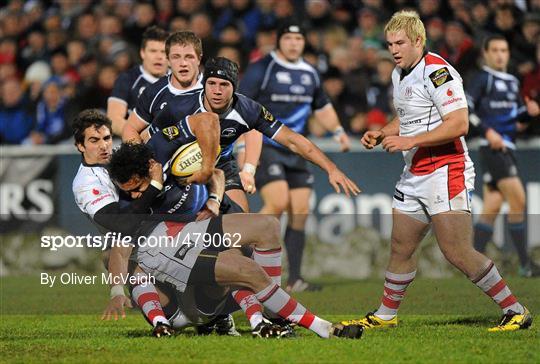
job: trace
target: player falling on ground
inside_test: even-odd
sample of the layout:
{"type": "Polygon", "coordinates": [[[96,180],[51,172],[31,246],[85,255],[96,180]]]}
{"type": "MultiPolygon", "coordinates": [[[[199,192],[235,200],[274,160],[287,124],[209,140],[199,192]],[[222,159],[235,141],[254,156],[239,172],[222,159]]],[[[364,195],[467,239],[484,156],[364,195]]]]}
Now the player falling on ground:
{"type": "MultiPolygon", "coordinates": [[[[149,244],[140,244],[135,253],[136,261],[139,267],[162,283],[172,285],[180,292],[184,292],[187,286],[198,285],[241,286],[252,290],[259,301],[269,310],[288,320],[312,331],[323,338],[337,337],[358,338],[362,335],[362,327],[358,325],[349,325],[333,324],[316,316],[280,288],[281,275],[269,276],[266,271],[272,268],[281,268],[281,256],[273,253],[281,249],[279,241],[280,229],[279,222],[275,217],[256,214],[230,214],[187,223],[173,223],[152,219],[144,221],[132,235],[139,236],[156,237],[169,236],[179,243],[156,246],[149,244]],[[253,259],[242,256],[238,249],[226,243],[226,236],[233,238],[238,247],[245,245],[254,245],[253,259]],[[213,244],[203,244],[209,240],[213,244]]],[[[113,153],[109,167],[110,176],[121,189],[136,198],[145,192],[152,184],[150,176],[145,174],[151,165],[152,157],[149,146],[138,144],[124,144],[113,153]]],[[[117,245],[112,247],[109,270],[114,277],[127,276],[127,263],[133,247],[117,245]]],[[[110,305],[114,305],[114,301],[126,301],[123,296],[112,297],[110,305]]],[[[189,209],[191,200],[185,202],[184,209],[189,209]]]]}
{"type": "Polygon", "coordinates": [[[534,100],[527,99],[524,104],[519,92],[519,80],[507,72],[510,55],[508,41],[501,35],[492,35],[485,40],[483,45],[485,66],[473,79],[467,91],[471,122],[477,127],[485,138],[479,152],[483,170],[483,211],[475,227],[474,247],[480,252],[484,252],[488,241],[492,238],[494,222],[504,201],[509,203],[508,228],[520,261],[519,274],[526,277],[540,276],[540,269],[531,259],[527,250],[525,215],[526,203],[525,190],[518,174],[514,153],[518,122],[526,122],[540,113],[538,105],[534,100]]]}
{"type": "MultiPolygon", "coordinates": [[[[202,88],[201,80],[203,76],[199,71],[202,54],[202,42],[194,33],[187,31],[172,33],[166,40],[165,52],[171,69],[171,74],[145,89],[139,98],[134,111],[128,120],[122,137],[124,141],[130,140],[137,141],[147,140],[148,136],[143,132],[151,123],[154,127],[160,119],[169,118],[168,122],[173,123],[179,119],[178,109],[175,105],[181,96],[190,94],[202,88]]],[[[223,170],[226,174],[226,194],[247,212],[249,208],[244,189],[249,193],[253,193],[255,184],[253,173],[249,171],[238,171],[235,160],[231,155],[221,160],[217,167],[223,170]]],[[[251,134],[246,140],[246,159],[249,163],[257,164],[259,158],[262,141],[260,134],[251,134]]],[[[209,177],[210,171],[202,170],[203,175],[209,177]]],[[[206,182],[203,178],[198,182],[206,182]]]]}
{"type": "Polygon", "coordinates": [[[398,117],[380,131],[367,131],[360,142],[369,150],[380,143],[387,152],[402,152],[406,165],[394,192],[393,207],[393,221],[390,258],[385,277],[383,297],[379,308],[362,319],[347,321],[342,324],[360,324],[367,328],[396,326],[398,309],[407,288],[416,275],[417,262],[414,253],[431,225],[439,246],[446,259],[463,273],[498,304],[503,312],[502,322],[489,331],[508,331],[528,328],[532,322],[532,315],[513,295],[491,260],[475,250],[472,245],[472,224],[470,210],[470,193],[473,187],[474,177],[473,165],[469,158],[464,138],[468,130],[468,111],[461,78],[455,69],[438,55],[425,51],[426,34],[424,25],[415,11],[402,11],[394,14],[385,27],[387,46],[397,64],[392,76],[394,104],[398,117]]]}
{"type": "MultiPolygon", "coordinates": [[[[310,116],[314,114],[319,122],[334,135],[341,145],[341,150],[349,150],[350,142],[341,125],[336,112],[325,93],[317,70],[302,59],[305,42],[305,30],[295,22],[283,26],[278,30],[276,50],[248,67],[240,83],[239,92],[263,104],[277,119],[297,133],[304,133],[310,116]]],[[[288,212],[288,223],[284,239],[287,252],[289,271],[286,291],[301,291],[321,288],[305,282],[301,275],[301,265],[305,242],[305,225],[309,210],[309,202],[313,184],[313,176],[309,169],[307,161],[269,138],[265,137],[256,179],[256,183],[265,204],[259,213],[275,215],[279,218],[284,212],[288,212]]],[[[255,171],[255,166],[246,163],[247,167],[255,171]]]]}
{"type": "Polygon", "coordinates": [[[168,34],[165,30],[155,26],[151,26],[143,33],[141,45],[139,53],[142,63],[119,75],[115,82],[111,95],[108,99],[107,108],[107,115],[112,121],[113,134],[121,136],[129,115],[135,107],[136,101],[145,88],[154,83],[160,78],[166,75],[168,69],[167,60],[165,54],[165,44],[168,34]]]}
{"type": "MultiPolygon", "coordinates": [[[[156,128],[164,128],[152,136],[148,144],[161,143],[162,139],[169,140],[170,146],[169,150],[161,148],[155,157],[163,164],[177,148],[194,140],[190,130],[190,119],[202,111],[211,111],[220,115],[221,137],[221,154],[219,166],[223,165],[222,158],[226,163],[231,156],[233,144],[240,135],[252,130],[258,130],[269,138],[298,154],[302,157],[316,164],[328,173],[329,181],[338,193],[342,187],[346,194],[356,194],[360,191],[357,186],[341,172],[337,166],[325,156],[323,152],[307,139],[301,135],[293,131],[279,121],[262,105],[240,94],[234,92],[237,84],[238,67],[235,63],[227,59],[220,57],[206,61],[203,83],[204,87],[203,91],[177,98],[170,105],[173,113],[161,115],[154,121],[156,128]],[[171,125],[171,121],[177,120],[183,115],[187,115],[175,124],[171,125]]],[[[253,328],[262,320],[262,307],[253,294],[243,291],[234,294],[247,315],[253,328]]]]}

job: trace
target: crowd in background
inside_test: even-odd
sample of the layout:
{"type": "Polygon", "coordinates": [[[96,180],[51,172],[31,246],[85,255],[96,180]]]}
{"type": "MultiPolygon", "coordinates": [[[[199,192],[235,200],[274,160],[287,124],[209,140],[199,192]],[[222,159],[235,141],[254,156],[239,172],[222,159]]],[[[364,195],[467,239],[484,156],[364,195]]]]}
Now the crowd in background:
{"type": "MultiPolygon", "coordinates": [[[[304,58],[320,71],[327,92],[333,103],[346,130],[353,135],[360,135],[366,130],[380,128],[393,117],[391,75],[394,66],[392,57],[385,47],[383,27],[394,11],[406,8],[416,9],[427,27],[428,49],[446,58],[462,74],[466,90],[468,80],[481,64],[481,43],[487,33],[501,33],[507,38],[511,47],[510,72],[520,78],[523,94],[540,101],[540,0],[521,1],[515,0],[466,1],[462,0],[353,0],[347,1],[305,0],[164,0],[146,1],[124,0],[53,0],[11,0],[0,11],[0,144],[53,144],[69,140],[71,135],[69,123],[78,112],[87,108],[105,109],[117,75],[139,62],[138,53],[142,34],[149,25],[157,25],[169,31],[191,30],[203,40],[204,58],[220,55],[232,59],[244,70],[249,63],[260,58],[274,48],[276,26],[285,20],[296,19],[307,28],[307,43],[304,58]]],[[[540,122],[522,130],[521,138],[540,133],[540,122]]],[[[320,137],[325,133],[315,123],[311,123],[310,132],[320,137]]]]}

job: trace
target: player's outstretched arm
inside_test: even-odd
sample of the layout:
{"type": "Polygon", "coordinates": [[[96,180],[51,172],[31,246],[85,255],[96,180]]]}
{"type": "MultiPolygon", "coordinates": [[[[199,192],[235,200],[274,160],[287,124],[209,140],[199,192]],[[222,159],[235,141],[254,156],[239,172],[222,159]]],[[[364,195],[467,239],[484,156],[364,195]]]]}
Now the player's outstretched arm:
{"type": "Polygon", "coordinates": [[[300,155],[305,159],[317,165],[328,173],[330,183],[334,188],[337,193],[339,193],[341,188],[349,196],[358,194],[360,190],[357,185],[344,174],[319,148],[306,138],[283,125],[280,129],[278,133],[274,136],[274,140],[286,147],[293,152],[300,155]]]}
{"type": "Polygon", "coordinates": [[[333,133],[334,139],[340,143],[342,153],[350,149],[350,140],[348,136],[344,130],[340,122],[337,114],[332,104],[328,104],[324,107],[316,111],[315,115],[317,119],[325,129],[333,133]]]}
{"type": "MultiPolygon", "coordinates": [[[[108,271],[112,278],[112,282],[119,282],[126,281],[128,276],[128,260],[132,250],[132,246],[113,246],[110,254],[108,271]]],[[[109,320],[113,318],[118,321],[118,314],[122,318],[126,318],[125,311],[125,307],[132,307],[130,300],[124,293],[124,286],[121,284],[113,284],[111,287],[111,298],[101,317],[102,320],[109,320]]]]}
{"type": "Polygon", "coordinates": [[[468,108],[462,108],[446,114],[443,118],[441,125],[431,131],[411,137],[393,136],[386,136],[382,142],[384,149],[390,152],[402,151],[409,150],[415,147],[428,147],[440,145],[448,143],[459,137],[464,136],[468,133],[468,128],[469,124],[468,119],[468,108]]]}
{"type": "Polygon", "coordinates": [[[221,132],[218,114],[210,112],[204,112],[189,116],[187,122],[192,133],[196,138],[201,149],[202,157],[202,168],[187,179],[187,183],[198,183],[207,184],[214,170],[215,161],[218,154],[220,142],[220,132],[221,132]]]}
{"type": "Polygon", "coordinates": [[[124,126],[122,133],[122,139],[124,143],[129,141],[137,143],[142,143],[142,139],[140,133],[149,125],[138,117],[135,112],[132,112],[124,126]]]}
{"type": "Polygon", "coordinates": [[[109,98],[107,105],[107,117],[111,118],[112,124],[112,130],[114,134],[121,137],[123,132],[124,127],[127,121],[125,117],[127,110],[127,105],[124,101],[117,99],[109,98]]]}

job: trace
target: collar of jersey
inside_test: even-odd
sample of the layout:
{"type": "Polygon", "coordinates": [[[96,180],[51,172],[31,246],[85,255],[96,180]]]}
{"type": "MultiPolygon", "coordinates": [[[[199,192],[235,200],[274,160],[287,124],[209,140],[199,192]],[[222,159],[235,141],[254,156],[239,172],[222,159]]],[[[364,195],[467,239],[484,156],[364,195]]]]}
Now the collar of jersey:
{"type": "Polygon", "coordinates": [[[140,65],[139,68],[143,78],[150,83],[154,83],[160,78],[155,77],[146,71],[142,65],[140,65]]]}
{"type": "Polygon", "coordinates": [[[293,69],[297,69],[306,70],[306,62],[304,61],[302,57],[300,57],[298,61],[295,62],[291,62],[280,59],[275,51],[272,51],[270,54],[276,63],[286,68],[293,69]]]}
{"type": "Polygon", "coordinates": [[[105,164],[95,163],[97,164],[90,164],[85,161],[84,157],[81,156],[82,165],[86,167],[101,167],[106,168],[107,165],[105,164]]]}
{"type": "Polygon", "coordinates": [[[202,73],[199,73],[199,75],[196,84],[192,87],[188,89],[184,90],[179,89],[173,86],[171,82],[172,73],[171,72],[168,76],[168,82],[167,86],[169,91],[174,95],[181,95],[189,92],[196,91],[202,88],[202,73]]]}
{"type": "Polygon", "coordinates": [[[423,54],[419,61],[409,69],[408,70],[402,69],[401,68],[400,76],[400,80],[402,80],[414,70],[424,59],[424,58],[428,53],[428,51],[424,49],[423,54]]]}
{"type": "Polygon", "coordinates": [[[481,68],[485,71],[493,75],[505,80],[511,81],[515,80],[515,77],[512,75],[511,74],[499,71],[496,70],[491,68],[486,65],[485,65],[481,68]]]}

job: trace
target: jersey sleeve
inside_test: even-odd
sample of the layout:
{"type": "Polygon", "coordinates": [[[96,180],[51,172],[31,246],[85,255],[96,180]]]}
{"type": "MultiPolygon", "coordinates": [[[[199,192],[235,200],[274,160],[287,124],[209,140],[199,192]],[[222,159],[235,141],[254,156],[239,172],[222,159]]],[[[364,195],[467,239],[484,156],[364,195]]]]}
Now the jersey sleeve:
{"type": "Polygon", "coordinates": [[[153,91],[151,87],[147,87],[138,98],[134,110],[137,116],[147,124],[151,124],[153,118],[151,114],[151,106],[153,99],[153,91]]]}
{"type": "Polygon", "coordinates": [[[123,102],[127,105],[128,104],[130,87],[128,74],[124,71],[117,79],[114,84],[113,89],[109,98],[109,99],[113,99],[118,101],[123,102]]]}
{"type": "Polygon", "coordinates": [[[439,113],[442,117],[451,112],[463,108],[467,108],[467,100],[464,91],[461,76],[450,66],[437,65],[437,67],[430,67],[426,70],[428,75],[425,81],[426,87],[429,94],[439,113]]]}
{"type": "Polygon", "coordinates": [[[81,182],[73,186],[73,191],[76,203],[79,208],[82,212],[88,214],[93,219],[96,212],[102,208],[112,203],[117,202],[116,191],[112,190],[112,186],[102,183],[97,176],[86,176],[81,182]]]}
{"type": "Polygon", "coordinates": [[[257,130],[267,137],[273,139],[283,125],[279,120],[275,118],[273,114],[267,109],[263,106],[257,103],[258,107],[257,117],[254,124],[253,129],[257,130]]]}
{"type": "Polygon", "coordinates": [[[263,81],[264,73],[264,68],[261,62],[257,62],[249,65],[242,78],[239,85],[238,92],[248,97],[253,99],[257,99],[259,94],[260,89],[263,81]]]}

